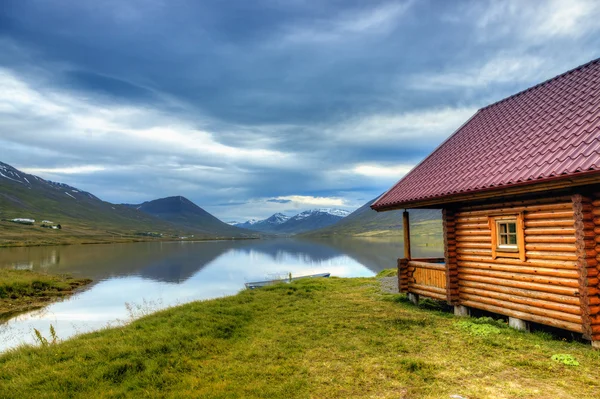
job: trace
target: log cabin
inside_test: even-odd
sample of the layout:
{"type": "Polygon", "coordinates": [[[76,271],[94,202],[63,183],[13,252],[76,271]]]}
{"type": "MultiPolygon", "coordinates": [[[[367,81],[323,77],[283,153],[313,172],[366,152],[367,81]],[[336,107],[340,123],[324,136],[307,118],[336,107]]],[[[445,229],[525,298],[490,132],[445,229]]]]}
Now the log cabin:
{"type": "Polygon", "coordinates": [[[418,295],[445,301],[454,306],[455,314],[466,315],[471,308],[508,316],[510,325],[524,329],[532,322],[581,333],[596,349],[600,346],[600,58],[481,109],[418,165],[371,205],[378,212],[403,209],[404,257],[398,260],[399,289],[418,301],[418,295]],[[409,218],[406,209],[441,207],[444,239],[444,259],[411,259],[409,218]]]}

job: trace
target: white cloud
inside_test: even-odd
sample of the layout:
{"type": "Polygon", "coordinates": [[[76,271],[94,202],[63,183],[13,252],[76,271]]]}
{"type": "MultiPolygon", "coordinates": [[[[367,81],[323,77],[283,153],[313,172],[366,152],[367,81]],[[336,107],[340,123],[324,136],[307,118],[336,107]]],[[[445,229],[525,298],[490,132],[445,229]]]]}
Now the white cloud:
{"type": "Polygon", "coordinates": [[[392,2],[383,4],[373,8],[368,8],[358,11],[346,12],[332,19],[326,20],[319,20],[311,24],[307,24],[293,27],[284,37],[283,41],[299,43],[321,42],[321,43],[348,39],[349,35],[359,35],[382,34],[388,32],[394,27],[398,20],[412,4],[412,0],[402,2],[392,2]]]}
{"type": "Polygon", "coordinates": [[[282,201],[290,201],[292,205],[299,206],[345,206],[346,204],[345,200],[341,198],[333,197],[317,197],[311,196],[293,195],[288,196],[282,196],[274,198],[275,200],[282,201]]]}
{"type": "Polygon", "coordinates": [[[97,165],[82,165],[80,166],[61,167],[49,168],[21,168],[21,170],[27,173],[32,174],[88,174],[96,172],[103,171],[107,169],[105,166],[97,165]]]}
{"type": "Polygon", "coordinates": [[[412,169],[414,165],[393,165],[385,166],[387,165],[367,164],[356,165],[352,170],[352,172],[361,175],[374,178],[381,178],[388,179],[392,178],[396,180],[403,176],[407,173],[412,169]]]}
{"type": "Polygon", "coordinates": [[[525,82],[539,80],[539,76],[545,72],[545,61],[542,57],[527,55],[499,55],[484,62],[469,68],[460,68],[436,74],[423,74],[417,75],[411,78],[410,85],[412,88],[424,90],[439,90],[457,88],[461,87],[466,88],[482,88],[491,84],[525,82]]]}
{"type": "Polygon", "coordinates": [[[230,162],[281,168],[294,165],[297,161],[292,154],[266,148],[250,148],[230,146],[218,142],[213,133],[192,127],[184,122],[170,117],[155,109],[129,106],[108,105],[86,99],[78,98],[69,93],[42,88],[38,89],[30,86],[9,70],[0,68],[0,133],[5,140],[11,140],[17,143],[26,141],[28,133],[37,138],[36,141],[59,148],[67,148],[78,143],[87,148],[93,147],[117,150],[123,152],[138,153],[144,150],[149,153],[195,157],[223,164],[230,162]]]}
{"type": "Polygon", "coordinates": [[[476,108],[442,108],[438,109],[429,109],[403,113],[373,115],[353,120],[325,130],[326,134],[346,143],[354,143],[358,144],[369,143],[388,143],[395,146],[404,145],[408,147],[425,139],[437,142],[450,135],[476,112],[476,108]]]}

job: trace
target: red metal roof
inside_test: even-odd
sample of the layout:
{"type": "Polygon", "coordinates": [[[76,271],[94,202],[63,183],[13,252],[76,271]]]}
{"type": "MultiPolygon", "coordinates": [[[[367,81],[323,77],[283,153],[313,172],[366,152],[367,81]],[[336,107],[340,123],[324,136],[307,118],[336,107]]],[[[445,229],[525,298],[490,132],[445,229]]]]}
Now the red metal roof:
{"type": "Polygon", "coordinates": [[[600,171],[600,58],[568,72],[493,104],[481,109],[440,146],[372,205],[373,209],[380,210],[405,204],[428,200],[461,194],[532,183],[563,177],[569,178],[576,174],[589,171],[600,171]]]}

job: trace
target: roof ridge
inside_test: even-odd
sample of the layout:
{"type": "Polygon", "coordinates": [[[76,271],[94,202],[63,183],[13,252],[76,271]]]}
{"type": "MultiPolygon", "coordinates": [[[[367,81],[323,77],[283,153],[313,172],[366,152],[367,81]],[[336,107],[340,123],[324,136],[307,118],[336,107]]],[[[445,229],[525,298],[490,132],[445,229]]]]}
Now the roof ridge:
{"type": "Polygon", "coordinates": [[[574,72],[587,67],[595,63],[600,63],[600,57],[599,57],[560,74],[555,76],[535,85],[520,91],[503,99],[487,105],[481,108],[480,111],[487,109],[495,105],[502,103],[526,93],[532,90],[540,87],[548,83],[564,77],[574,72]]]}

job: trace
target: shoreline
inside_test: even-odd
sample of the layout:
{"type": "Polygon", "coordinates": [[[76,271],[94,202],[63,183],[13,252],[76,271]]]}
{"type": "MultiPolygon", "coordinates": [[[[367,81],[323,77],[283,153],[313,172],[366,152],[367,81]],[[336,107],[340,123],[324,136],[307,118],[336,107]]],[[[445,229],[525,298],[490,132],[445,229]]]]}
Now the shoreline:
{"type": "Polygon", "coordinates": [[[9,248],[43,247],[54,246],[90,245],[119,244],[127,244],[151,242],[200,242],[223,241],[252,240],[259,240],[263,238],[259,237],[247,237],[225,238],[218,237],[216,238],[196,239],[190,240],[160,239],[132,239],[118,240],[96,241],[66,242],[68,241],[58,242],[44,242],[22,243],[8,244],[0,243],[0,249],[9,248]]]}

